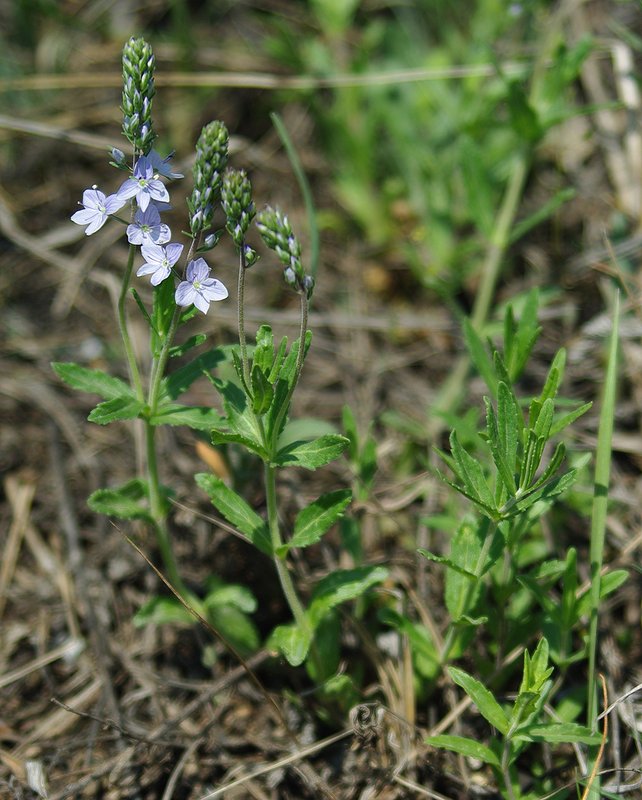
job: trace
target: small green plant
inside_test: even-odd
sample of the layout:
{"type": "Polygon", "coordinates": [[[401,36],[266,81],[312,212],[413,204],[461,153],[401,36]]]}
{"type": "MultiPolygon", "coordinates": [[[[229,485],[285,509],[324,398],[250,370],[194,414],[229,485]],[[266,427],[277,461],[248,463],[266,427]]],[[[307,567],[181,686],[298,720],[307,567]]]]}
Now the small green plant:
{"type": "Polygon", "coordinates": [[[250,589],[211,577],[201,598],[185,584],[174,555],[168,522],[171,490],[161,483],[155,434],[160,425],[185,425],[209,434],[214,444],[241,448],[262,460],[267,509],[265,521],[234,489],[212,474],[198,474],[195,479],[224,517],[251,543],[273,560],[294,623],[276,627],[269,642],[296,666],[311,654],[310,669],[318,680],[331,676],[338,662],[338,620],[335,607],[359,596],[388,575],[384,567],[364,567],[336,572],[318,583],[306,608],[299,596],[287,563],[290,551],[314,545],[342,515],[351,500],[351,490],[341,489],[321,495],[299,512],[288,535],[284,535],[277,494],[277,471],[291,466],[314,470],[339,456],[350,442],[336,433],[315,434],[320,425],[297,426],[289,421],[290,406],[312,338],[306,323],[315,280],[304,270],[299,243],[285,214],[269,207],[256,214],[249,177],[243,170],[228,169],[228,135],[224,124],[217,120],[204,127],[196,148],[193,191],[188,199],[189,225],[186,267],[179,267],[184,245],[170,240],[171,232],[160,216],[170,197],[164,181],[182,178],[152,149],[155,137],[151,112],[154,93],[154,55],[144,39],[131,39],[123,50],[123,132],[133,148],[132,166],[123,152],[114,148],[112,165],[128,175],[116,193],[107,196],[95,186],[83,194],[83,207],[71,217],[93,235],[111,218],[125,225],[130,248],[116,311],[129,373],[129,381],[77,364],[57,363],[52,366],[60,378],[77,390],[98,394],[103,399],[89,415],[89,420],[102,425],[125,420],[140,420],[144,428],[146,473],[118,487],[96,490],[88,500],[92,510],[122,519],[146,521],[154,530],[169,583],[180,598],[152,597],[137,614],[136,622],[193,622],[192,610],[205,617],[235,648],[246,653],[259,646],[259,635],[250,617],[257,605],[250,589]],[[252,345],[247,342],[244,311],[246,274],[259,258],[246,239],[253,222],[266,245],[276,253],[282,264],[285,284],[300,295],[300,335],[289,348],[285,337],[276,345],[269,325],[260,325],[252,345]],[[169,363],[206,343],[206,336],[198,333],[175,345],[176,336],[183,324],[229,294],[202,257],[218,244],[225,230],[211,231],[218,206],[225,216],[225,228],[238,252],[238,346],[209,348],[176,370],[168,370],[169,363]],[[127,300],[131,297],[148,326],[150,358],[148,375],[136,358],[129,333],[127,300]],[[178,401],[196,379],[206,376],[223,399],[224,417],[214,408],[186,406],[178,401]],[[136,276],[150,276],[153,297],[150,309],[130,281],[138,253],[145,259],[136,276]],[[234,381],[216,377],[212,371],[231,363],[236,374],[234,381]],[[128,220],[116,215],[124,207],[131,212],[128,220]]]}
{"type": "MultiPolygon", "coordinates": [[[[232,353],[237,381],[212,381],[222,397],[226,416],[223,424],[212,431],[212,443],[240,445],[262,459],[267,508],[267,520],[258,515],[243,498],[220,479],[210,474],[197,474],[197,482],[208,494],[218,511],[260,550],[273,559],[280,583],[294,620],[292,624],[277,626],[268,643],[281,652],[292,665],[302,664],[310,653],[309,668],[317,681],[330,677],[338,664],[339,621],[334,609],[340,604],[359,597],[386,577],[387,569],[378,566],[335,571],[316,586],[307,608],[299,597],[288,566],[288,555],[293,548],[303,549],[318,542],[343,513],[351,501],[352,491],[343,488],[322,495],[298,512],[289,535],[284,535],[279,517],[277,490],[278,469],[293,467],[315,470],[339,456],[350,442],[345,437],[331,433],[301,435],[301,430],[288,422],[291,403],[311,340],[307,327],[308,309],[315,281],[303,269],[300,246],[287,218],[278,211],[269,208],[257,215],[258,229],[266,245],[276,253],[283,265],[285,281],[300,295],[300,336],[289,348],[285,338],[276,346],[271,328],[265,324],[259,328],[251,356],[246,343],[243,304],[246,265],[244,261],[245,230],[240,230],[235,241],[240,255],[238,299],[239,345],[232,353]]],[[[237,203],[242,214],[250,201],[248,194],[237,203]]],[[[228,229],[237,227],[228,213],[228,229]]]]}
{"type": "MultiPolygon", "coordinates": [[[[555,556],[542,538],[541,521],[570,490],[588,457],[576,458],[572,467],[565,466],[566,444],[552,441],[591,406],[587,403],[574,408],[557,395],[563,380],[565,353],[561,349],[553,359],[541,392],[524,405],[516,388],[539,332],[537,324],[538,293],[533,290],[525,299],[518,320],[509,304],[504,319],[502,352],[490,343],[487,348],[470,323],[464,326],[470,357],[490,392],[484,399],[487,425],[472,438],[467,426],[462,429],[468,445],[462,445],[457,428],[450,434],[450,453],[440,452],[455,478],[441,478],[474,506],[474,512],[461,523],[453,536],[448,557],[421,550],[423,556],[446,567],[444,602],[450,618],[443,640],[438,644],[415,628],[413,644],[422,661],[424,677],[434,681],[444,666],[451,680],[462,688],[500,736],[487,746],[471,739],[447,735],[429,738],[429,743],[482,759],[494,769],[508,799],[522,798],[513,765],[526,747],[536,742],[598,744],[601,738],[594,723],[586,729],[567,717],[568,710],[555,710],[556,694],[571,664],[588,659],[595,636],[582,640],[586,618],[600,600],[616,590],[628,578],[624,569],[605,573],[596,587],[580,592],[575,548],[569,548],[561,559],[555,556]],[[507,711],[488,687],[490,681],[501,687],[512,674],[503,661],[516,648],[524,649],[524,671],[517,699],[507,711]],[[451,664],[468,654],[478,631],[489,637],[489,656],[477,663],[483,682],[451,664]],[[542,722],[545,702],[554,721],[542,722]],[[532,655],[525,649],[528,642],[540,639],[532,655]],[[550,661],[560,670],[555,683],[549,680],[554,668],[550,661]]],[[[401,620],[390,620],[400,629],[401,620]]]]}
{"type": "Polygon", "coordinates": [[[500,785],[504,787],[503,796],[511,800],[535,796],[530,793],[526,796],[521,792],[516,769],[516,760],[530,747],[535,744],[579,743],[589,745],[599,744],[601,736],[586,727],[573,722],[542,721],[555,712],[543,709],[553,690],[552,667],[548,666],[549,649],[547,639],[541,639],[532,655],[525,649],[522,679],[516,698],[509,704],[501,703],[483,683],[461,669],[449,667],[448,672],[453,682],[462,688],[480,713],[490,724],[497,733],[485,745],[477,739],[450,735],[439,735],[427,738],[429,744],[482,760],[492,768],[500,785]]]}

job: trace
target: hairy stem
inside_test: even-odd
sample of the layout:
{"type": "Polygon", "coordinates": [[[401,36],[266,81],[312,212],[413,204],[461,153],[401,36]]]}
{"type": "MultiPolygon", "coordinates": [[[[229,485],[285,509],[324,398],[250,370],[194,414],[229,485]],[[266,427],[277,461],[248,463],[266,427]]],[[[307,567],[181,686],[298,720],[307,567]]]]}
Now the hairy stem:
{"type": "Polygon", "coordinates": [[[140,402],[144,402],[144,391],[139,370],[128,329],[125,305],[131,277],[136,250],[136,245],[130,245],[127,263],[118,300],[117,309],[118,322],[121,338],[122,339],[131,380],[137,398],[140,402]]]}

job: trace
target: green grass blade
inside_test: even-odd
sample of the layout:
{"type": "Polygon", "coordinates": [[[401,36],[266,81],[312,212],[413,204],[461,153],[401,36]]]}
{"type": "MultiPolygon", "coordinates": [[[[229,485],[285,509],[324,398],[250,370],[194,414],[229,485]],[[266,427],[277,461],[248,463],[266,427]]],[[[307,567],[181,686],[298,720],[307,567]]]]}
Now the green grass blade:
{"type": "MultiPolygon", "coordinates": [[[[593,499],[590,550],[591,602],[589,638],[588,702],[587,725],[594,732],[597,728],[598,702],[596,675],[596,663],[598,620],[601,587],[600,574],[602,569],[611,463],[612,441],[616,396],[618,347],[619,343],[619,291],[615,293],[612,330],[609,343],[608,358],[599,424],[593,499]]],[[[597,800],[600,796],[600,784],[596,780],[590,790],[586,800],[597,800]]]]}

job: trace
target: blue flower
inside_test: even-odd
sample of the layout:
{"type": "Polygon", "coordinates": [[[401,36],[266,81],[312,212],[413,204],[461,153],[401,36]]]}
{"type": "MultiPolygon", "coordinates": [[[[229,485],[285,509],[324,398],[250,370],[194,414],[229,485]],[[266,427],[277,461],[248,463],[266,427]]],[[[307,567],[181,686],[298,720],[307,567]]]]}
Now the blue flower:
{"type": "Polygon", "coordinates": [[[173,172],[169,163],[174,156],[174,152],[171,153],[163,159],[156,150],[151,150],[147,157],[155,172],[169,179],[179,179],[184,177],[183,174],[173,172]]]}
{"type": "Polygon", "coordinates": [[[113,214],[121,208],[125,204],[125,200],[115,194],[107,196],[94,185],[92,188],[84,191],[82,204],[84,208],[74,213],[71,218],[74,223],[81,225],[86,225],[85,234],[90,235],[99,230],[105,223],[109,215],[113,214]]]}
{"type": "Polygon", "coordinates": [[[189,262],[186,272],[186,280],[181,282],[176,289],[175,298],[177,305],[182,306],[195,305],[198,310],[205,314],[209,311],[209,302],[222,300],[228,297],[228,292],[226,288],[221,282],[209,277],[211,270],[203,258],[199,258],[189,262]]]}
{"type": "Polygon", "coordinates": [[[142,156],[137,162],[134,169],[133,177],[126,180],[118,190],[117,195],[124,200],[135,198],[141,210],[145,212],[151,200],[165,202],[169,201],[169,194],[163,183],[155,176],[154,169],[148,157],[142,156]]]}
{"type": "Polygon", "coordinates": [[[151,283],[155,286],[159,284],[170,275],[173,265],[178,261],[183,249],[183,245],[179,243],[171,243],[164,247],[154,244],[142,245],[141,252],[146,262],[137,270],[137,276],[141,276],[151,274],[151,283]]]}
{"type": "Polygon", "coordinates": [[[154,203],[151,203],[145,211],[137,210],[134,218],[134,222],[127,227],[127,237],[130,244],[139,245],[149,245],[153,244],[160,245],[167,243],[171,237],[171,232],[169,226],[161,222],[160,214],[158,209],[154,203]]]}

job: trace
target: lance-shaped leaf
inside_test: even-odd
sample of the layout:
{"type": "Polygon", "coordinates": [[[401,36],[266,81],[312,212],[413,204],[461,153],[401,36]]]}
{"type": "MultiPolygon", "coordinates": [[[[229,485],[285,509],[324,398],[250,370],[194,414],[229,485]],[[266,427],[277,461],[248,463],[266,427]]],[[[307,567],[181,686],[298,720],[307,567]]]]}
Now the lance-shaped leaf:
{"type": "Polygon", "coordinates": [[[478,372],[482,376],[494,398],[497,393],[497,376],[491,359],[483,342],[470,321],[466,318],[463,323],[464,334],[467,347],[472,361],[478,372]]]}
{"type": "Polygon", "coordinates": [[[207,339],[207,334],[197,334],[192,336],[183,343],[169,348],[168,353],[170,358],[180,357],[190,350],[204,343],[207,339]]]}
{"type": "Polygon", "coordinates": [[[277,626],[268,639],[267,646],[270,649],[274,649],[280,652],[292,666],[298,666],[303,663],[309,650],[312,639],[312,631],[308,629],[303,629],[293,624],[277,626]]]}
{"type": "Polygon", "coordinates": [[[222,425],[225,421],[215,409],[204,407],[194,407],[171,403],[162,403],[155,414],[149,418],[150,424],[156,426],[166,424],[172,426],[184,425],[195,430],[209,431],[218,426],[222,425]]]}
{"type": "Polygon", "coordinates": [[[453,563],[446,576],[446,582],[444,595],[447,608],[453,621],[457,621],[464,615],[470,612],[474,607],[479,595],[480,585],[479,575],[484,565],[479,563],[482,551],[483,542],[480,533],[480,527],[472,524],[468,521],[464,521],[459,527],[452,540],[450,558],[453,563]]]}
{"type": "Polygon", "coordinates": [[[565,428],[589,410],[592,406],[592,402],[589,402],[582,405],[575,410],[561,417],[551,425],[550,434],[551,438],[561,432],[565,428]]]}
{"type": "Polygon", "coordinates": [[[91,494],[87,501],[89,506],[93,511],[121,519],[141,519],[152,522],[153,520],[147,506],[148,500],[148,487],[146,481],[136,478],[118,487],[97,490],[91,494]]]}
{"type": "MultiPolygon", "coordinates": [[[[484,397],[486,407],[487,429],[488,442],[492,457],[500,477],[509,496],[515,495],[517,488],[514,473],[514,468],[516,453],[516,443],[515,428],[512,429],[515,447],[512,453],[510,449],[511,441],[508,446],[500,433],[497,416],[491,402],[490,398],[484,397]]],[[[499,387],[505,385],[500,381],[499,387]]]]}
{"type": "Polygon", "coordinates": [[[251,373],[252,408],[254,413],[261,416],[269,411],[274,395],[274,389],[272,385],[269,381],[262,367],[254,363],[251,373]]]}
{"type": "Polygon", "coordinates": [[[257,331],[256,336],[256,346],[253,355],[253,367],[257,367],[262,370],[264,374],[269,374],[274,362],[274,346],[272,330],[269,325],[261,325],[257,331]]]}
{"type": "Polygon", "coordinates": [[[280,449],[276,455],[274,463],[279,466],[297,466],[310,470],[314,470],[326,464],[340,456],[348,444],[348,438],[335,434],[328,434],[308,442],[294,442],[280,449]]]}
{"type": "Polygon", "coordinates": [[[117,421],[137,418],[142,415],[146,407],[144,403],[139,402],[136,398],[130,395],[125,395],[107,400],[99,404],[92,410],[88,416],[88,420],[97,424],[104,425],[117,421]]]}
{"type": "Polygon", "coordinates": [[[443,734],[426,738],[425,742],[430,745],[458,753],[464,756],[474,758],[500,769],[500,761],[497,755],[488,747],[475,740],[453,735],[443,734]]]}
{"type": "Polygon", "coordinates": [[[468,495],[482,506],[496,511],[494,498],[486,480],[483,469],[479,462],[471,456],[459,442],[456,432],[452,431],[450,438],[451,452],[456,468],[456,473],[468,495]]]}
{"type": "Polygon", "coordinates": [[[182,394],[199,378],[226,360],[226,352],[221,348],[216,348],[198,356],[188,364],[176,370],[162,381],[162,393],[167,397],[174,399],[178,398],[182,394]]]}
{"type": "Polygon", "coordinates": [[[265,449],[253,439],[250,439],[240,434],[228,431],[215,429],[211,431],[211,441],[214,445],[231,443],[238,444],[255,453],[265,461],[268,457],[265,449]]]}
{"type": "Polygon", "coordinates": [[[517,730],[512,738],[516,740],[551,743],[579,743],[589,745],[599,745],[602,739],[601,733],[592,731],[587,727],[571,722],[565,723],[556,723],[533,725],[528,725],[517,730]]]}
{"type": "Polygon", "coordinates": [[[352,498],[351,490],[347,489],[326,493],[300,511],[295,521],[293,536],[285,547],[285,551],[294,547],[305,547],[318,541],[342,515],[352,498]]]}
{"type": "Polygon", "coordinates": [[[487,721],[501,733],[506,735],[510,726],[507,715],[489,690],[479,681],[464,671],[455,667],[448,667],[448,671],[453,681],[463,689],[470,698],[487,721]]]}
{"type": "Polygon", "coordinates": [[[50,365],[56,373],[63,381],[76,390],[99,395],[106,400],[127,396],[134,397],[134,393],[127,383],[100,370],[86,368],[71,362],[55,362],[50,365]]]}
{"type": "Polygon", "coordinates": [[[272,547],[268,527],[266,523],[246,502],[243,498],[225,484],[220,478],[208,473],[197,473],[194,480],[208,495],[212,503],[223,516],[242,533],[246,535],[251,542],[266,555],[272,555],[272,547]]]}
{"type": "Polygon", "coordinates": [[[316,588],[308,610],[308,616],[313,628],[317,626],[329,610],[342,603],[361,596],[373,586],[384,581],[388,575],[388,570],[381,566],[369,566],[346,570],[335,571],[320,581],[316,588]]]}

